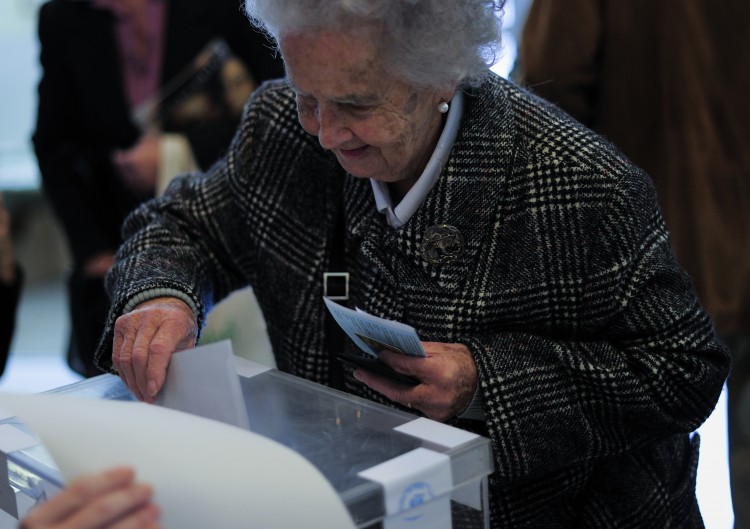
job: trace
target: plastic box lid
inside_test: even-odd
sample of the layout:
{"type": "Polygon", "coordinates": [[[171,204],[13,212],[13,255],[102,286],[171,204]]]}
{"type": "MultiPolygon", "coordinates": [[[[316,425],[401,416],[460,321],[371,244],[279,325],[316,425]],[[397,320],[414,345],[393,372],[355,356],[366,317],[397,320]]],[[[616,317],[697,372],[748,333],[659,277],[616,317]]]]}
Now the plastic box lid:
{"type": "MultiPolygon", "coordinates": [[[[251,430],[285,445],[303,456],[328,479],[349,511],[357,527],[427,527],[434,529],[457,527],[489,527],[489,513],[487,507],[487,477],[493,470],[490,442],[486,438],[344,393],[237,357],[240,380],[251,430]],[[418,456],[437,455],[449,471],[448,485],[442,487],[430,483],[430,476],[420,475],[420,469],[394,484],[387,479],[390,468],[409,469],[418,456]]],[[[8,454],[11,483],[30,491],[55,490],[62,485],[62,477],[42,445],[8,454]]],[[[117,376],[105,374],[46,392],[93,398],[120,400],[136,400],[117,376]]],[[[28,431],[17,419],[8,419],[13,424],[28,431]]]]}

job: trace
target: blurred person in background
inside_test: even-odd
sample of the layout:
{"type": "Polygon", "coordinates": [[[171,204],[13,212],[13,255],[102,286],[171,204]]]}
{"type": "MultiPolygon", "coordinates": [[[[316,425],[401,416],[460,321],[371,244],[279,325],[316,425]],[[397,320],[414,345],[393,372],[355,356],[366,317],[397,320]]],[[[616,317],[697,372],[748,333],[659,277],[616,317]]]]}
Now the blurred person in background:
{"type": "Polygon", "coordinates": [[[536,0],[530,8],[519,51],[519,62],[513,77],[618,145],[624,153],[653,178],[678,261],[686,268],[718,331],[732,352],[732,367],[727,382],[731,489],[737,529],[750,529],[750,97],[750,27],[744,22],[750,19],[750,1],[697,2],[680,0],[536,0]]]}
{"type": "Polygon", "coordinates": [[[42,5],[39,15],[39,34],[43,73],[39,86],[39,107],[33,140],[45,192],[64,229],[74,264],[67,283],[72,332],[68,355],[69,366],[86,377],[101,373],[92,361],[110,304],[102,282],[120,242],[120,230],[124,217],[142,201],[156,195],[174,173],[206,168],[223,154],[239,122],[242,106],[254,88],[263,80],[283,76],[283,65],[264,36],[252,28],[241,12],[241,0],[79,0],[52,0],[42,5]]]}
{"type": "Polygon", "coordinates": [[[10,216],[4,202],[4,195],[0,192],[0,376],[3,374],[8,360],[16,319],[16,312],[23,280],[21,269],[15,260],[12,245],[10,216]]]}

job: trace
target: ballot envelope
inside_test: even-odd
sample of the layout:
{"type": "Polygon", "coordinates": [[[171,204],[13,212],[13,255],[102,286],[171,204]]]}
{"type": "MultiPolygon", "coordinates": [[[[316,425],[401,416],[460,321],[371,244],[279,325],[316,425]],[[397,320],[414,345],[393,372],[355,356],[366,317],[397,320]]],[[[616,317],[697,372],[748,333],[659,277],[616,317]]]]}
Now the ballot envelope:
{"type": "MultiPolygon", "coordinates": [[[[489,528],[488,477],[493,470],[491,447],[487,438],[369,401],[239,358],[238,371],[251,431],[291,449],[320,471],[331,485],[351,517],[354,528],[489,528]]],[[[42,442],[21,444],[6,443],[7,479],[0,490],[0,507],[8,525],[38,503],[55,494],[63,485],[64,479],[42,442]]],[[[66,395],[101,400],[130,401],[135,399],[117,376],[105,374],[46,392],[50,395],[66,395]]],[[[0,435],[35,437],[34,432],[14,415],[0,420],[0,435]]],[[[215,453],[202,454],[203,464],[210,465],[212,458],[222,456],[218,445],[215,453]]],[[[279,491],[279,509],[289,508],[284,501],[284,491],[279,491]]],[[[264,475],[252,475],[247,480],[264,480],[264,475]]],[[[5,526],[0,518],[0,529],[5,526]]]]}

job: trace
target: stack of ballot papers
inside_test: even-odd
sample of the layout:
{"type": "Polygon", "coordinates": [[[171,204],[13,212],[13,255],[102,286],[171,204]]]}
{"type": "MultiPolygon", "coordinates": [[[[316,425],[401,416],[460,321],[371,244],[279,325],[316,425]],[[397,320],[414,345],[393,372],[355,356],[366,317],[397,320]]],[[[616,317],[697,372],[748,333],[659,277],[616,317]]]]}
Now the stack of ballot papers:
{"type": "Polygon", "coordinates": [[[377,356],[381,350],[386,349],[403,354],[420,357],[427,357],[422,345],[414,328],[403,323],[382,318],[372,315],[359,309],[351,309],[338,304],[327,298],[323,298],[326,306],[338,324],[360,349],[371,356],[377,356]]]}

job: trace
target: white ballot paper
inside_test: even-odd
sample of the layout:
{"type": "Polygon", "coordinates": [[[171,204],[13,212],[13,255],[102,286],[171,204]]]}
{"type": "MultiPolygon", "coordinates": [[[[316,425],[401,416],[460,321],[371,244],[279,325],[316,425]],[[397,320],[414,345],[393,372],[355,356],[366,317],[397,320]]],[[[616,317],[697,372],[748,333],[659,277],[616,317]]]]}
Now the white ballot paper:
{"type": "Polygon", "coordinates": [[[354,310],[340,305],[325,297],[324,298],[325,304],[332,315],[339,325],[361,350],[375,357],[381,350],[386,349],[411,356],[426,357],[422,344],[414,328],[403,323],[374,316],[358,309],[354,310]]]}
{"type": "Polygon", "coordinates": [[[343,503],[331,485],[315,467],[297,453],[276,442],[246,430],[186,413],[140,402],[87,399],[53,394],[28,395],[0,393],[0,408],[14,414],[39,436],[66,480],[121,465],[134,466],[138,480],[152,485],[161,511],[161,523],[165,529],[236,529],[244,527],[257,527],[267,529],[297,529],[301,527],[320,527],[339,529],[355,529],[354,524],[343,503]]]}
{"type": "Polygon", "coordinates": [[[225,340],[175,353],[170,360],[165,383],[157,398],[157,404],[163,406],[220,421],[243,428],[249,429],[247,410],[235,364],[230,340],[225,340]]]}

